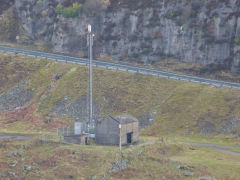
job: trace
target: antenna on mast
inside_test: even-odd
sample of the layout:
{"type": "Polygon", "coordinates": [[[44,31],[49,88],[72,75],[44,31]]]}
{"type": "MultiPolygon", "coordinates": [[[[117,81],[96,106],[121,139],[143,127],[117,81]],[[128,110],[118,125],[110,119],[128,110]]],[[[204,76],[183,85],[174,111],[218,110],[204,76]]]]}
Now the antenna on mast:
{"type": "Polygon", "coordinates": [[[93,44],[93,40],[94,34],[92,32],[92,28],[90,24],[88,24],[88,39],[89,55],[89,93],[88,91],[89,95],[89,117],[87,126],[88,130],[87,128],[88,133],[90,133],[90,131],[94,129],[95,125],[95,123],[93,119],[93,93],[92,76],[92,71],[93,73],[92,64],[92,55],[93,49],[92,51],[93,44]]]}

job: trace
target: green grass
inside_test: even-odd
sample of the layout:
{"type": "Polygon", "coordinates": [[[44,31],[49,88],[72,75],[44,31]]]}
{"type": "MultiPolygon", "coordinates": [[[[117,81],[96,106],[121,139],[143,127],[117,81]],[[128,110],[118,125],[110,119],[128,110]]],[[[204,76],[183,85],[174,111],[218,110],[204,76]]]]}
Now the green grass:
{"type": "MultiPolygon", "coordinates": [[[[155,77],[156,76],[129,73],[103,69],[99,68],[94,68],[93,84],[94,94],[94,100],[98,103],[101,117],[109,115],[117,115],[125,113],[138,117],[148,113],[155,114],[155,121],[150,127],[142,131],[143,135],[161,136],[172,135],[185,135],[190,132],[197,136],[201,128],[201,122],[209,122],[215,125],[215,129],[209,137],[217,136],[216,131],[224,125],[230,118],[240,119],[240,94],[239,90],[218,88],[210,86],[155,77]]],[[[2,63],[5,70],[11,67],[19,67],[15,64],[25,64],[19,68],[24,72],[30,71],[30,74],[26,73],[20,76],[13,71],[5,71],[7,77],[19,77],[9,81],[5,81],[1,87],[3,87],[3,91],[24,79],[28,79],[29,83],[28,88],[34,90],[34,96],[31,102],[35,108],[34,115],[44,118],[48,116],[59,121],[68,122],[68,118],[64,119],[60,119],[51,115],[50,109],[67,96],[70,103],[81,97],[86,95],[88,84],[88,71],[86,67],[63,63],[60,63],[38,59],[29,58],[22,56],[9,55],[11,58],[11,64],[2,63]],[[54,79],[56,75],[62,75],[62,78],[58,80],[54,79]],[[27,69],[33,67],[31,71],[27,69]]],[[[40,123],[35,131],[39,131],[46,130],[47,125],[40,123]]],[[[21,130],[18,124],[12,124],[11,128],[16,130],[21,130]]],[[[8,55],[2,53],[0,62],[4,62],[4,60],[8,55]]],[[[2,117],[0,121],[4,121],[2,117]]],[[[28,126],[26,122],[26,129],[28,126]]]]}
{"type": "Polygon", "coordinates": [[[218,180],[233,179],[239,179],[240,175],[238,170],[240,166],[240,157],[230,155],[205,148],[197,147],[193,150],[189,149],[189,146],[165,138],[164,141],[155,137],[140,137],[140,143],[134,146],[124,146],[122,152],[124,161],[128,162],[128,168],[118,172],[111,172],[107,173],[113,162],[120,161],[119,146],[104,146],[93,144],[87,146],[66,144],[51,142],[44,144],[40,143],[37,135],[33,139],[26,141],[2,141],[0,145],[0,163],[2,172],[9,170],[16,172],[20,178],[26,178],[30,180],[39,179],[63,179],[67,177],[72,177],[72,179],[90,179],[95,176],[98,180],[104,173],[108,179],[118,180],[123,179],[129,179],[133,180],[142,179],[161,179],[165,180],[172,179],[195,179],[202,176],[209,176],[217,178],[218,180]],[[8,153],[22,151],[23,157],[7,157],[8,153]],[[28,174],[22,172],[24,165],[31,165],[32,169],[28,174]],[[12,161],[17,159],[18,163],[14,169],[7,166],[12,161]],[[178,165],[183,165],[189,167],[189,170],[181,170],[177,169],[178,165]],[[188,178],[183,175],[187,171],[193,172],[193,176],[188,178]],[[19,145],[25,145],[25,149],[19,150],[19,145]],[[24,161],[20,160],[24,157],[24,161]]]}
{"type": "Polygon", "coordinates": [[[181,136],[174,136],[168,137],[168,139],[174,142],[195,142],[209,144],[215,144],[231,146],[235,146],[240,147],[240,138],[238,137],[227,135],[212,136],[208,136],[196,134],[195,135],[181,136]]]}
{"type": "Polygon", "coordinates": [[[209,149],[200,147],[198,147],[194,150],[187,149],[183,152],[175,156],[171,157],[171,160],[183,163],[185,163],[191,166],[200,167],[199,170],[205,172],[206,175],[214,177],[217,179],[221,180],[228,179],[238,179],[240,176],[239,167],[240,169],[240,157],[226,154],[209,149]]]}
{"type": "Polygon", "coordinates": [[[108,168],[115,157],[117,149],[113,147],[93,146],[66,145],[55,143],[41,144],[36,138],[27,142],[8,142],[2,144],[5,144],[1,146],[1,157],[0,163],[5,170],[9,169],[3,165],[8,163],[15,159],[18,161],[18,164],[14,170],[19,176],[29,179],[34,179],[38,178],[45,179],[64,179],[64,176],[72,176],[76,179],[81,179],[81,177],[85,179],[89,179],[93,176],[99,176],[103,174],[108,168]],[[8,158],[7,155],[8,153],[17,151],[17,145],[25,143],[26,149],[22,150],[25,159],[22,163],[20,158],[8,158]],[[32,171],[26,175],[22,171],[24,165],[32,165],[32,171]],[[33,171],[37,169],[39,172],[38,174],[33,171]]]}
{"type": "MultiPolygon", "coordinates": [[[[113,163],[120,160],[120,156],[118,148],[119,147],[94,145],[85,146],[73,145],[66,145],[58,143],[54,143],[40,144],[40,141],[36,138],[26,141],[10,142],[6,141],[1,143],[0,150],[1,150],[0,159],[0,164],[3,171],[11,169],[6,165],[10,162],[15,159],[18,163],[14,170],[20,178],[24,177],[30,180],[39,178],[44,179],[65,179],[62,177],[70,176],[74,179],[89,179],[94,176],[99,179],[105,172],[108,179],[178,179],[185,179],[183,172],[178,170],[177,167],[180,163],[170,160],[171,157],[175,157],[175,155],[180,155],[185,152],[186,148],[185,146],[177,144],[162,143],[158,141],[148,145],[140,144],[136,146],[124,147],[122,152],[123,154],[123,160],[128,163],[128,168],[119,172],[112,172],[106,173],[113,163]],[[21,157],[6,157],[9,153],[18,151],[18,146],[24,144],[26,148],[22,150],[23,156],[21,157]],[[32,165],[32,171],[25,175],[22,170],[25,165],[32,165]],[[26,160],[21,161],[22,157],[26,160]]],[[[204,174],[201,171],[196,170],[194,177],[204,174]]],[[[196,169],[201,168],[201,166],[196,166],[196,169]]]]}

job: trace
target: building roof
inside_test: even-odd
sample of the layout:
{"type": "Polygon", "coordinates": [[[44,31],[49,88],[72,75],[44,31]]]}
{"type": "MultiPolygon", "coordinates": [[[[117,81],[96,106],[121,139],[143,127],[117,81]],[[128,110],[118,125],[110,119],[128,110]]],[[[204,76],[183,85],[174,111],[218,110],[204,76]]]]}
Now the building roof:
{"type": "Polygon", "coordinates": [[[122,115],[118,116],[112,117],[111,116],[109,117],[116,121],[120,124],[121,123],[122,124],[126,124],[134,122],[138,122],[138,120],[134,117],[130,115],[122,115]]]}

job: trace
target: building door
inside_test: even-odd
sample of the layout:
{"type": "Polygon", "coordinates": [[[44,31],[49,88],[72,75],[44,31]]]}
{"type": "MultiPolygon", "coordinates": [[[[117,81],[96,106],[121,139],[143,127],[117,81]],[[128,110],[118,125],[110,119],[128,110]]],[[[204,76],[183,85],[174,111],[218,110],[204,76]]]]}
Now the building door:
{"type": "Polygon", "coordinates": [[[132,134],[134,133],[130,132],[132,133],[127,133],[127,144],[131,144],[132,142],[132,134]]]}
{"type": "Polygon", "coordinates": [[[88,137],[85,137],[85,145],[88,145],[88,137]]]}

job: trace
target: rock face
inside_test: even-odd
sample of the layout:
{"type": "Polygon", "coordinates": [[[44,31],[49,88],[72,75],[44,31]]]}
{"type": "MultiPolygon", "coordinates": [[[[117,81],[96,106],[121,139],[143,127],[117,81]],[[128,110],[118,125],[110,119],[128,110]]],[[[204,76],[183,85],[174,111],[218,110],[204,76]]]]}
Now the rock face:
{"type": "Polygon", "coordinates": [[[131,58],[143,63],[153,63],[167,57],[172,57],[181,61],[192,62],[199,62],[202,64],[219,64],[235,72],[239,70],[240,62],[240,0],[210,0],[206,1],[188,0],[112,0],[109,6],[106,10],[94,15],[90,15],[82,11],[77,18],[65,18],[61,15],[56,15],[56,7],[58,3],[66,3],[65,0],[26,0],[24,1],[15,1],[15,9],[18,17],[21,21],[26,32],[35,39],[46,40],[50,42],[55,51],[69,53],[86,52],[86,24],[91,23],[93,26],[93,30],[96,35],[95,48],[96,56],[103,53],[112,55],[120,60],[124,60],[131,58]]]}
{"type": "MultiPolygon", "coordinates": [[[[69,116],[76,121],[85,122],[88,117],[88,108],[86,107],[87,103],[87,97],[85,96],[83,96],[73,102],[69,103],[67,97],[65,97],[63,101],[58,103],[57,105],[50,110],[50,112],[55,114],[61,117],[68,116],[69,116]]],[[[98,119],[99,117],[99,108],[96,102],[93,102],[93,119],[98,119]]]]}
{"type": "Polygon", "coordinates": [[[13,0],[0,0],[1,7],[0,8],[0,13],[1,15],[3,11],[11,7],[13,3],[13,0]]]}
{"type": "Polygon", "coordinates": [[[10,89],[8,92],[0,94],[0,112],[6,111],[10,111],[15,109],[16,108],[24,106],[25,104],[31,100],[33,94],[32,90],[26,90],[27,83],[25,82],[20,82],[18,85],[10,89]]]}

